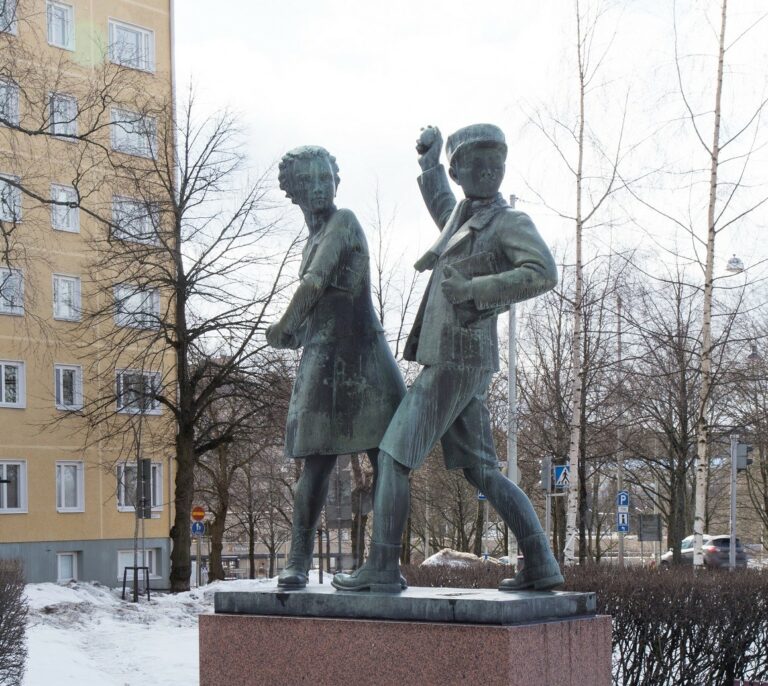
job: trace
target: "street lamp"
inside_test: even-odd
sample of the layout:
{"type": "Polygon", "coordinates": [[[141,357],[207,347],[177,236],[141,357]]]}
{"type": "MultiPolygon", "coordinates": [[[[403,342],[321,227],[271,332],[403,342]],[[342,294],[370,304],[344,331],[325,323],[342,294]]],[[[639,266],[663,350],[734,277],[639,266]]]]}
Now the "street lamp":
{"type": "Polygon", "coordinates": [[[757,350],[757,345],[752,344],[750,353],[747,357],[747,361],[752,364],[755,364],[761,361],[761,357],[757,350]]]}
{"type": "Polygon", "coordinates": [[[744,264],[742,260],[734,254],[728,261],[726,267],[726,271],[733,274],[739,273],[745,270],[744,264]]]}

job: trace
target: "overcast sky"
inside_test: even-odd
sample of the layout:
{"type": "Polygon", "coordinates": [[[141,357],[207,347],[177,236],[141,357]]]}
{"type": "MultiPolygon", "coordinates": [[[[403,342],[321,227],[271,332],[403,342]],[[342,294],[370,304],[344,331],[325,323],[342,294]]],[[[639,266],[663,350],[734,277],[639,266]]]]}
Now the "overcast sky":
{"type": "MultiPolygon", "coordinates": [[[[203,107],[229,106],[242,116],[251,165],[265,169],[293,146],[320,144],[336,156],[342,172],[337,205],[352,208],[364,223],[371,217],[377,185],[384,210],[398,212],[394,230],[409,265],[431,241],[434,232],[414,181],[419,171],[413,146],[421,125],[438,124],[445,135],[463,125],[481,121],[496,123],[505,130],[510,148],[507,177],[501,191],[528,200],[519,206],[530,213],[548,241],[562,243],[570,227],[538,203],[529,186],[546,194],[553,204],[568,204],[567,181],[551,148],[526,120],[540,106],[566,113],[573,102],[575,43],[572,0],[486,0],[471,4],[454,0],[389,0],[385,3],[333,0],[227,0],[215,6],[201,0],[183,0],[176,3],[177,82],[181,88],[192,79],[203,107]]],[[[613,43],[599,84],[606,92],[592,99],[592,121],[609,142],[616,137],[617,104],[629,99],[632,141],[639,141],[655,129],[654,109],[668,107],[674,87],[671,0],[627,0],[622,11],[609,13],[596,44],[613,43]]],[[[709,8],[716,22],[717,0],[677,0],[683,16],[684,49],[702,54],[715,48],[712,29],[697,11],[709,8]]],[[[765,91],[767,24],[742,41],[747,52],[735,56],[737,73],[755,72],[765,91]]],[[[764,0],[735,0],[731,25],[733,38],[766,9],[764,0]]],[[[711,82],[704,78],[700,94],[706,103],[711,82]]],[[[643,159],[631,162],[637,169],[652,161],[643,159]]]]}

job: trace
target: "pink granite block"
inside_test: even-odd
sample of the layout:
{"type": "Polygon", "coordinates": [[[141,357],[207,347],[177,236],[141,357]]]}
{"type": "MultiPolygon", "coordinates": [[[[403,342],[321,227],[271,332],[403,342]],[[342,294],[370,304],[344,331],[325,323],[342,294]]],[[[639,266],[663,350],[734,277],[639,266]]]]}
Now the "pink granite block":
{"type": "Polygon", "coordinates": [[[232,686],[313,684],[382,686],[415,684],[420,686],[477,683],[487,685],[524,686],[611,686],[611,618],[604,616],[512,626],[501,626],[318,618],[215,614],[200,616],[200,686],[232,686]]]}

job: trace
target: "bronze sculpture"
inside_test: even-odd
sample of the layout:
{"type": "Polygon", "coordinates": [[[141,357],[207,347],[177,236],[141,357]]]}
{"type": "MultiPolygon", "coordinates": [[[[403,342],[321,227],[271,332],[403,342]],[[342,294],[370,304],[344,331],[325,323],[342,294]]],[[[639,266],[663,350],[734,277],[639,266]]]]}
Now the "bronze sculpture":
{"type": "Polygon", "coordinates": [[[369,257],[366,239],[360,224],[351,210],[336,208],[334,201],[339,180],[336,159],[320,146],[304,146],[287,152],[279,166],[279,184],[289,198],[302,209],[309,232],[299,272],[300,282],[282,318],[266,330],[269,344],[279,349],[304,347],[288,410],[285,450],[288,456],[305,460],[295,493],[291,547],[287,566],[277,578],[281,588],[303,588],[307,584],[317,522],[328,493],[328,483],[337,455],[367,451],[376,469],[377,446],[406,389],[371,301],[369,257]]]}
{"type": "Polygon", "coordinates": [[[498,369],[497,315],[514,303],[539,295],[557,285],[557,270],[550,252],[527,215],[511,209],[498,192],[504,175],[507,147],[502,131],[493,125],[479,124],[462,128],[447,139],[446,150],[451,178],[463,188],[466,198],[457,203],[439,160],[442,139],[438,128],[426,127],[417,144],[422,172],[418,182],[425,202],[441,233],[439,239],[415,265],[419,271],[433,271],[403,355],[424,365],[396,412],[380,444],[379,468],[374,501],[374,527],[370,553],[365,565],[351,574],[336,574],[332,583],[338,590],[400,592],[399,545],[409,509],[409,473],[420,466],[436,441],[441,440],[447,469],[462,469],[466,479],[487,497],[515,535],[526,565],[514,578],[503,580],[499,590],[552,589],[564,581],[535,512],[527,496],[499,471],[485,395],[493,373],[498,369]]]}

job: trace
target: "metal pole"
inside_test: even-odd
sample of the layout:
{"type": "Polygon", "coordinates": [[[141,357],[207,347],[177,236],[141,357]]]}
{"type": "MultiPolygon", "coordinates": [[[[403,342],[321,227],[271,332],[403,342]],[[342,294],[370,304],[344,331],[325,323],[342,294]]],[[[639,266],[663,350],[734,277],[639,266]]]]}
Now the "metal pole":
{"type": "MultiPolygon", "coordinates": [[[[520,478],[518,468],[517,441],[517,410],[516,369],[517,360],[516,349],[516,307],[514,303],[509,308],[508,325],[508,420],[506,476],[515,484],[519,484],[520,478]]],[[[507,554],[510,560],[516,560],[517,554],[517,542],[513,541],[514,537],[509,530],[507,536],[507,554]]],[[[510,195],[510,205],[513,209],[516,207],[517,195],[510,195]]]]}
{"type": "Polygon", "coordinates": [[[737,475],[737,463],[738,437],[736,433],[731,433],[730,440],[730,460],[731,464],[730,483],[730,531],[729,554],[729,570],[734,572],[736,565],[736,497],[737,475]]]}
{"type": "Polygon", "coordinates": [[[323,584],[323,539],[322,528],[318,527],[317,531],[318,541],[318,550],[319,570],[318,575],[320,584],[323,584]]]}
{"type": "Polygon", "coordinates": [[[341,466],[339,461],[337,458],[336,467],[336,489],[337,521],[337,545],[338,555],[336,572],[342,572],[341,556],[342,552],[341,547],[341,524],[342,505],[341,498],[341,466]]]}
{"type": "MultiPolygon", "coordinates": [[[[617,451],[617,492],[624,490],[623,459],[623,450],[621,424],[617,433],[618,442],[617,451]]],[[[617,298],[617,357],[619,376],[621,376],[622,366],[622,347],[621,316],[622,302],[620,294],[617,298]]],[[[624,532],[618,532],[618,566],[623,569],[625,562],[625,547],[624,532]]]]}
{"type": "Polygon", "coordinates": [[[551,510],[552,498],[551,493],[547,492],[545,495],[545,530],[548,543],[551,538],[551,510]]]}
{"type": "Polygon", "coordinates": [[[198,588],[201,586],[201,539],[200,535],[196,535],[196,584],[198,588]]]}
{"type": "Polygon", "coordinates": [[[488,522],[489,514],[489,502],[486,496],[484,504],[484,529],[485,547],[484,556],[486,560],[489,556],[489,520],[488,522]]]}
{"type": "Polygon", "coordinates": [[[429,484],[428,476],[425,480],[425,503],[424,546],[424,561],[430,556],[430,535],[429,531],[430,519],[429,494],[428,486],[429,484]]]}

